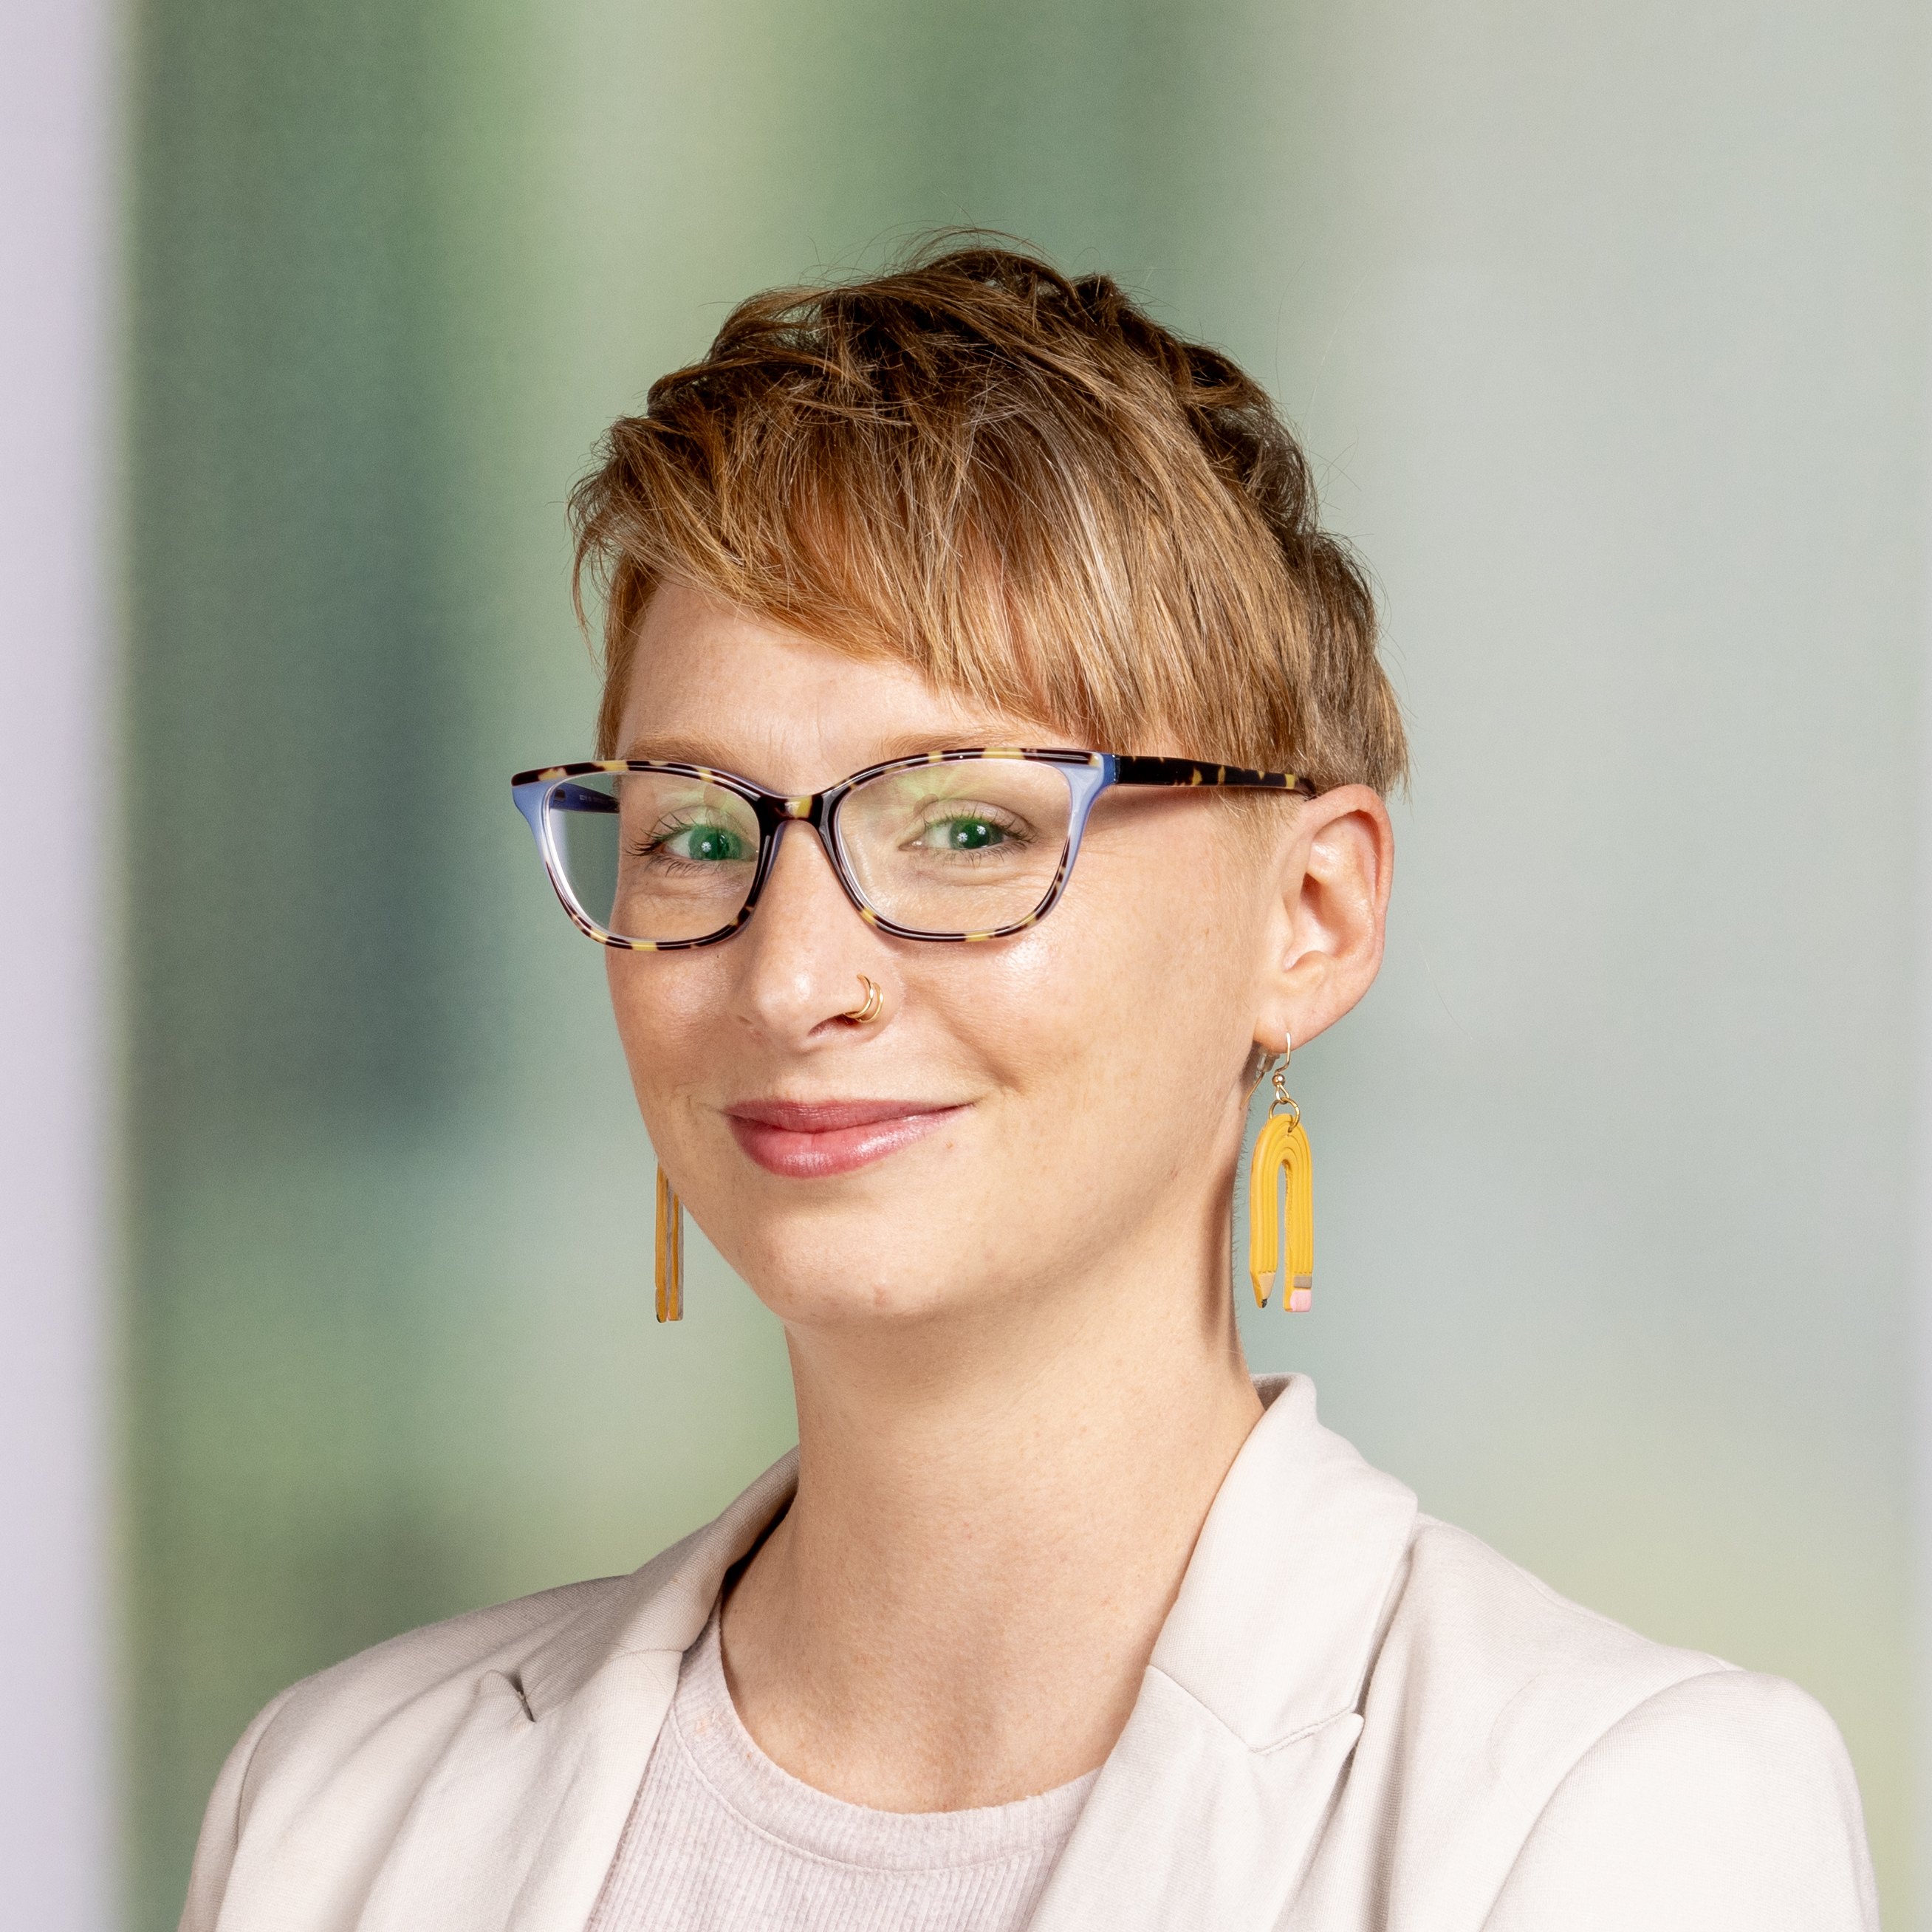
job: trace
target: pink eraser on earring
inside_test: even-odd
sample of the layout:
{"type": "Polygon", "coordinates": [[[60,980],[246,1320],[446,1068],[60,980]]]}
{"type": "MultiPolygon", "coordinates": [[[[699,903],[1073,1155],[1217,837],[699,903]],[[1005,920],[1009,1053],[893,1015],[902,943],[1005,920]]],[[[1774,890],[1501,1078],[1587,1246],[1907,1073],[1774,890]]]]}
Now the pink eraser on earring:
{"type": "Polygon", "coordinates": [[[1290,1292],[1287,1302],[1288,1312],[1297,1313],[1308,1312],[1312,1306],[1312,1288],[1295,1288],[1290,1292]]]}

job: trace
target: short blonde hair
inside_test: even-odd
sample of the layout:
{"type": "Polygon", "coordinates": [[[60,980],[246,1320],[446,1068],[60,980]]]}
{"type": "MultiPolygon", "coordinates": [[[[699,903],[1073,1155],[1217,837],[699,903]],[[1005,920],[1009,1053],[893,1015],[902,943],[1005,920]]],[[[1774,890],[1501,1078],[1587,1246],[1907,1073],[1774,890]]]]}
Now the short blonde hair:
{"type": "Polygon", "coordinates": [[[766,292],[734,310],[705,358],[655,383],[644,414],[619,419],[572,498],[579,610],[586,574],[604,592],[604,677],[597,755],[613,756],[639,626],[653,590],[676,580],[858,656],[899,658],[944,688],[1052,728],[1084,748],[1166,752],[1388,790],[1403,778],[1407,752],[1398,704],[1376,656],[1374,598],[1348,545],[1321,530],[1306,459],[1264,391],[1226,357],[1160,327],[1104,275],[1069,280],[1044,262],[997,246],[929,252],[890,274],[837,286],[766,292]]]}

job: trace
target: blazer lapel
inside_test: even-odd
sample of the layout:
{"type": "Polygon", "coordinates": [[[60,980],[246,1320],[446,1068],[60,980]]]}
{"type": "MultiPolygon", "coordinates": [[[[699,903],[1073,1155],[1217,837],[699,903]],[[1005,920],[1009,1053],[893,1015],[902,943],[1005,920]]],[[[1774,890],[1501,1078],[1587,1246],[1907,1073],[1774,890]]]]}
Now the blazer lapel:
{"type": "Polygon", "coordinates": [[[469,1716],[420,1786],[358,1919],[358,1932],[584,1932],[676,1688],[681,1656],[701,1632],[728,1571],[753,1545],[796,1488],[795,1450],[760,1478],[717,1520],[644,1567],[626,1586],[553,1634],[513,1672],[490,1671],[477,1682],[469,1716]]]}
{"type": "MultiPolygon", "coordinates": [[[[1210,1925],[1222,1932],[1273,1926],[1291,1900],[1334,1800],[1360,1724],[1358,1708],[1381,1616],[1413,1529],[1414,1498],[1316,1422],[1312,1384],[1294,1376],[1258,1382],[1268,1408],[1216,1496],[1123,1736],[1107,1760],[1033,1921],[1034,1932],[1132,1932],[1210,1925]]],[[[356,1922],[358,1932],[581,1932],[592,1910],[676,1687],[681,1655],[700,1633],[728,1569],[751,1548],[796,1490],[796,1452],[764,1475],[721,1516],[557,1630],[512,1669],[479,1676],[464,1721],[425,1771],[356,1922]]]]}
{"type": "Polygon", "coordinates": [[[1313,1386],[1304,1376],[1257,1379],[1267,1408],[1217,1493],[1124,1733],[1103,1767],[1031,1924],[1035,1932],[1138,1932],[1209,1925],[1222,1932],[1274,1926],[1292,1900],[1332,1806],[1361,1723],[1358,1708],[1382,1615],[1414,1529],[1415,1498],[1316,1421],[1313,1386]]]}

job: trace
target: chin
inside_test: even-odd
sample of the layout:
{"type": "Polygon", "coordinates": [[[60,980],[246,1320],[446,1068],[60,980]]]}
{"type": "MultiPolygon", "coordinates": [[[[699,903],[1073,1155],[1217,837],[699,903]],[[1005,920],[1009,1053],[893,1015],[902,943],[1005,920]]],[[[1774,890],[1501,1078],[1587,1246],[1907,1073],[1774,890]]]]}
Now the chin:
{"type": "Polygon", "coordinates": [[[912,1217],[901,1213],[884,1222],[871,1215],[830,1216],[823,1214],[786,1216],[759,1228],[755,1238],[720,1249],[770,1312],[787,1324],[814,1328],[915,1323],[952,1313],[988,1296],[986,1272],[962,1268],[961,1255],[977,1251],[982,1244],[965,1230],[925,1229],[922,1239],[908,1242],[902,1232],[912,1217]]]}
{"type": "Polygon", "coordinates": [[[965,1286],[918,1281],[902,1275],[886,1278],[863,1272],[865,1264],[855,1257],[850,1270],[831,1265],[782,1270],[776,1277],[750,1278],[754,1293],[786,1326],[826,1330],[865,1328],[882,1330],[914,1324],[946,1315],[970,1297],[965,1286]]]}

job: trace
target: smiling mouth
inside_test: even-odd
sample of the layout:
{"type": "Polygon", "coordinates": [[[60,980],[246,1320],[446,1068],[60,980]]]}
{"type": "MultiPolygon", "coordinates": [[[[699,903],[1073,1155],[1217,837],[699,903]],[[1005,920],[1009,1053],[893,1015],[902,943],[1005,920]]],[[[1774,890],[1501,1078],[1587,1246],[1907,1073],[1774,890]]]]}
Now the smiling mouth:
{"type": "Polygon", "coordinates": [[[769,1100],[740,1102],[725,1110],[734,1137],[747,1156],[767,1171],[787,1178],[816,1178],[846,1173],[871,1164],[939,1129],[965,1110],[962,1106],[896,1100],[799,1102],[769,1100]]]}

